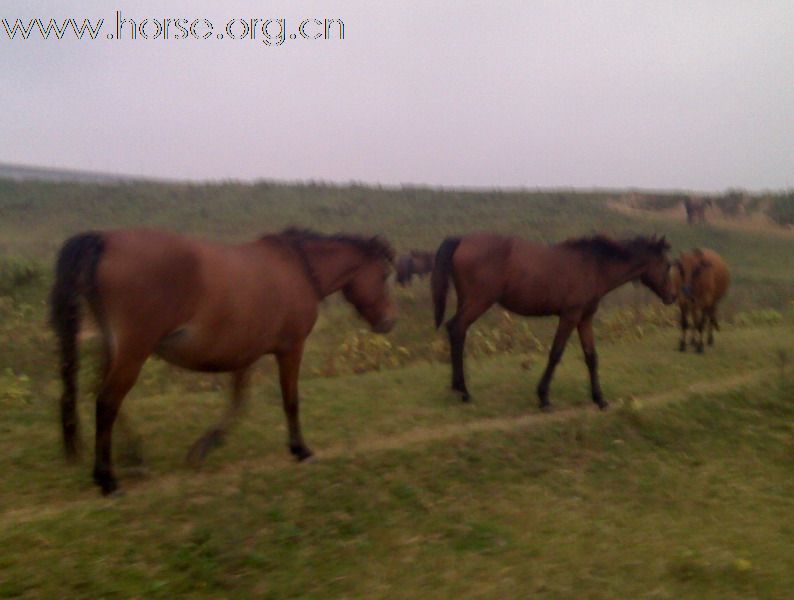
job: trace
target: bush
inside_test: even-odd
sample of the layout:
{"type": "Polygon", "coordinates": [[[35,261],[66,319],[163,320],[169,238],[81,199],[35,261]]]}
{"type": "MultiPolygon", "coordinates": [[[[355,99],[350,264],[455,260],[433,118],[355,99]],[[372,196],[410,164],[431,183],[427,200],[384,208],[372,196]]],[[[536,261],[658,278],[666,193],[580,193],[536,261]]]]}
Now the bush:
{"type": "Polygon", "coordinates": [[[651,210],[668,210],[676,207],[682,204],[686,196],[678,194],[651,194],[643,196],[640,202],[642,207],[651,210]]]}
{"type": "Polygon", "coordinates": [[[714,202],[725,215],[733,217],[737,216],[746,209],[745,202],[745,195],[743,192],[736,190],[730,190],[723,196],[714,199],[714,202]]]}
{"type": "Polygon", "coordinates": [[[641,306],[625,306],[601,313],[597,313],[598,336],[611,340],[641,339],[649,333],[676,326],[676,312],[655,303],[641,306]]]}
{"type": "Polygon", "coordinates": [[[774,221],[780,225],[794,225],[794,192],[789,193],[772,199],[767,212],[768,216],[774,221]]]}

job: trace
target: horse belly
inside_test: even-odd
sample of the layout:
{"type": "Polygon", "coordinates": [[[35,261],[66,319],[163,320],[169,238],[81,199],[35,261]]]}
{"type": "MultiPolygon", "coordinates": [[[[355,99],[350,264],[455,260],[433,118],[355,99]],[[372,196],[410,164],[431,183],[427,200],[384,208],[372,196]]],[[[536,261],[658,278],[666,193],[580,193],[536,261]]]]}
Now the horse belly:
{"type": "Polygon", "coordinates": [[[559,313],[559,305],[553,301],[547,287],[536,282],[531,283],[525,280],[519,284],[509,285],[498,301],[500,305],[510,311],[523,316],[547,316],[559,313]]]}
{"type": "Polygon", "coordinates": [[[192,370],[217,372],[222,371],[234,371],[248,367],[269,350],[261,336],[254,336],[250,330],[226,331],[225,335],[219,335],[197,327],[188,326],[175,330],[163,338],[154,352],[169,363],[192,370]]]}

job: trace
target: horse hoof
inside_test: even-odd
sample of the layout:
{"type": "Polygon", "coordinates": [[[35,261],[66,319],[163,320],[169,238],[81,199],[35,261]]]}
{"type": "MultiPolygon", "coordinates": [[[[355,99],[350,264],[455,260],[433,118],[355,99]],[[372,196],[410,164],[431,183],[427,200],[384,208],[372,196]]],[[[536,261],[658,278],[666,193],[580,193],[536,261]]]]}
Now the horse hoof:
{"type": "Polygon", "coordinates": [[[195,442],[190,449],[186,458],[186,463],[193,468],[197,468],[203,463],[204,459],[209,451],[223,444],[223,434],[220,430],[214,429],[206,433],[195,442]]]}
{"type": "Polygon", "coordinates": [[[117,492],[118,488],[117,482],[113,476],[105,473],[105,474],[94,475],[94,481],[99,486],[103,496],[109,496],[117,492]]]}
{"type": "Polygon", "coordinates": [[[471,398],[470,394],[467,392],[462,392],[461,395],[461,401],[465,403],[466,403],[470,402],[471,398]]]}
{"type": "Polygon", "coordinates": [[[290,446],[290,452],[299,462],[303,462],[309,460],[313,455],[311,450],[304,446],[290,446]]]}
{"type": "Polygon", "coordinates": [[[681,352],[686,352],[686,343],[683,342],[679,344],[678,350],[681,352]]]}
{"type": "Polygon", "coordinates": [[[596,403],[598,408],[602,411],[606,411],[609,407],[609,403],[605,401],[601,401],[596,403]]]}
{"type": "Polygon", "coordinates": [[[553,408],[550,402],[541,402],[539,405],[540,412],[549,413],[553,411],[553,408]]]}

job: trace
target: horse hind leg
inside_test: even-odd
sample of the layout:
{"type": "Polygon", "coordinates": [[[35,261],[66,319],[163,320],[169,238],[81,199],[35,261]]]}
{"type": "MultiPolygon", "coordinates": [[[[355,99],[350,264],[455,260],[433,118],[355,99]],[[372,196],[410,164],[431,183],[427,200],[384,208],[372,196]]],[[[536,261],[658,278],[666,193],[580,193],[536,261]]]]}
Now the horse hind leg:
{"type": "Polygon", "coordinates": [[[245,392],[248,380],[248,369],[233,372],[232,390],[230,402],[224,414],[219,422],[208,430],[194,442],[187,455],[186,462],[194,468],[201,465],[208,452],[222,444],[228,431],[235,422],[245,402],[245,392]]]}
{"type": "Polygon", "coordinates": [[[112,432],[122,401],[136,381],[145,358],[141,359],[126,358],[120,355],[114,358],[107,372],[96,400],[95,463],[93,473],[93,478],[105,496],[117,490],[117,482],[112,470],[112,432]]]}
{"type": "Polygon", "coordinates": [[[458,313],[446,323],[449,341],[452,371],[451,389],[455,391],[460,392],[462,401],[469,401],[470,396],[465,383],[465,378],[463,366],[463,358],[467,327],[461,326],[461,322],[458,313]]]}
{"type": "Polygon", "coordinates": [[[491,306],[492,302],[475,305],[466,305],[459,307],[457,312],[446,324],[449,339],[452,369],[452,377],[451,388],[461,394],[461,400],[465,402],[469,401],[471,397],[466,385],[463,360],[466,336],[468,328],[491,306]]]}

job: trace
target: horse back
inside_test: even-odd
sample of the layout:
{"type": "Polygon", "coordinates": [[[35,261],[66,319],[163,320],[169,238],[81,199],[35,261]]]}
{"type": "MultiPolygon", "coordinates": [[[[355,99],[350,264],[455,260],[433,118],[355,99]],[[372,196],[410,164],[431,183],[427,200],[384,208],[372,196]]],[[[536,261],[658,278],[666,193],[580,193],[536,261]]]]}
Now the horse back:
{"type": "Polygon", "coordinates": [[[140,327],[159,331],[188,318],[194,310],[202,294],[200,258],[192,241],[180,236],[158,231],[139,229],[104,231],[105,251],[98,266],[97,281],[102,311],[105,317],[117,322],[122,320],[134,322],[140,327]]]}
{"type": "Polygon", "coordinates": [[[710,249],[702,249],[698,257],[704,266],[694,284],[695,288],[695,293],[699,296],[703,296],[703,301],[709,305],[716,305],[725,294],[729,286],[730,281],[730,277],[726,262],[718,253],[710,249]]]}
{"type": "Polygon", "coordinates": [[[524,315],[543,315],[558,314],[572,298],[568,292],[577,292],[568,268],[570,258],[562,252],[556,252],[554,247],[513,237],[490,234],[475,234],[464,237],[453,259],[455,280],[459,295],[480,299],[484,302],[497,302],[509,310],[524,315]]]}
{"type": "Polygon", "coordinates": [[[280,246],[270,246],[262,242],[234,245],[206,242],[164,232],[148,230],[120,230],[105,233],[106,250],[99,267],[98,276],[102,306],[112,334],[134,339],[142,348],[155,346],[166,359],[189,368],[211,365],[226,367],[215,357],[232,355],[242,364],[277,348],[284,341],[303,339],[315,322],[317,306],[316,295],[299,269],[280,246]]]}

